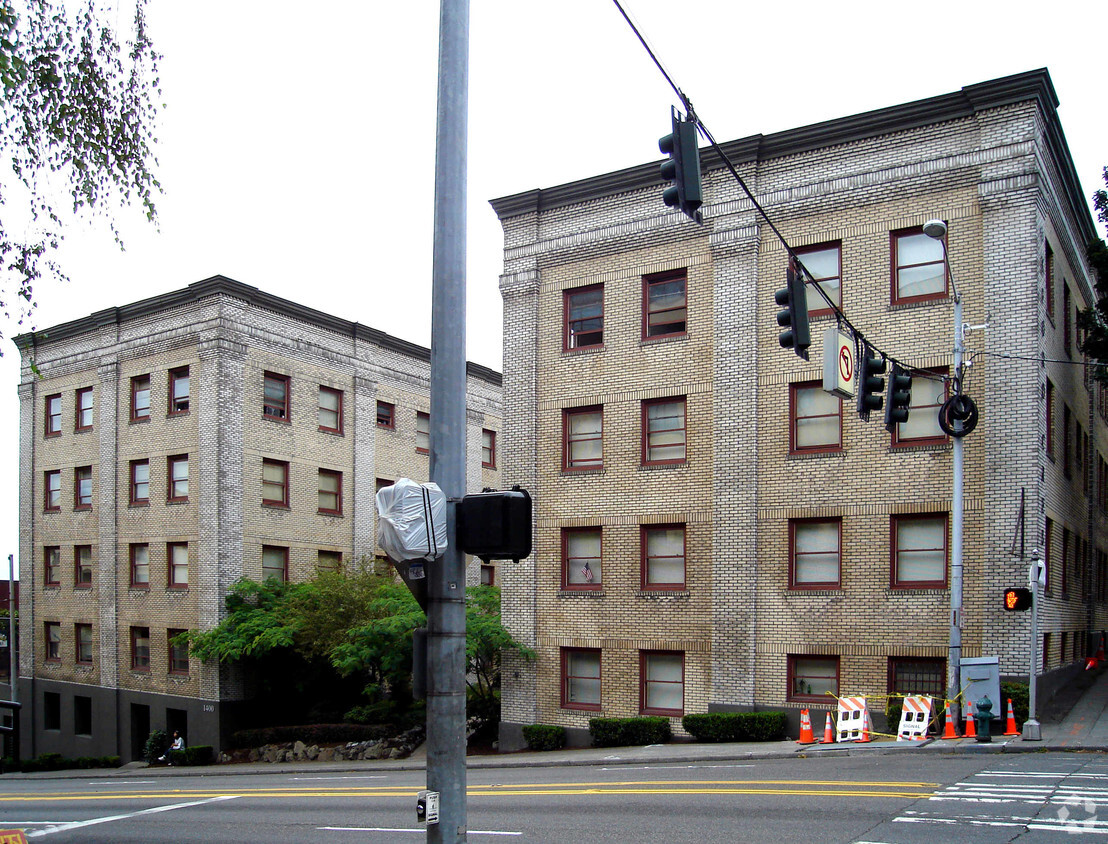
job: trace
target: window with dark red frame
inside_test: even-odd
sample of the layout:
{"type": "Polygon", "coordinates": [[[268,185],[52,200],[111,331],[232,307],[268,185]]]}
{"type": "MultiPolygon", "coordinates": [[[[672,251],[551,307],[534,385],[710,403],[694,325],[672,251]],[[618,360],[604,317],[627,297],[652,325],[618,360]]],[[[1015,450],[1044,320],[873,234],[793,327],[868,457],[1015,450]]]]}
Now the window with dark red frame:
{"type": "Polygon", "coordinates": [[[145,543],[132,543],[129,550],[130,564],[130,585],[135,588],[147,589],[150,585],[149,545],[145,543]]]}
{"type": "Polygon", "coordinates": [[[561,648],[561,708],[596,711],[601,710],[601,650],[593,648],[561,648]]]}
{"type": "Polygon", "coordinates": [[[131,378],[130,409],[130,421],[135,422],[145,422],[150,420],[150,376],[147,374],[131,378]]]}
{"type": "Polygon", "coordinates": [[[569,470],[603,469],[603,411],[600,406],[589,407],[567,409],[563,411],[563,469],[569,470]]]}
{"type": "Polygon", "coordinates": [[[569,590],[598,590],[602,588],[602,530],[599,526],[587,528],[565,528],[562,532],[563,588],[569,590]]]}
{"type": "Polygon", "coordinates": [[[56,511],[60,510],[61,476],[60,470],[52,470],[44,472],[44,510],[49,511],[56,511]]]}
{"type": "Polygon", "coordinates": [[[887,689],[890,694],[903,695],[926,695],[939,698],[945,693],[946,675],[946,660],[938,658],[895,657],[888,657],[888,678],[887,689]]]}
{"type": "Polygon", "coordinates": [[[93,580],[92,545],[75,545],[74,550],[74,584],[76,588],[90,588],[93,580]]]}
{"type": "Polygon", "coordinates": [[[642,461],[644,465],[676,464],[686,462],[687,454],[686,400],[684,396],[644,401],[642,405],[642,461]]]}
{"type": "MultiPolygon", "coordinates": [[[[910,393],[909,417],[906,422],[897,423],[894,429],[892,442],[893,446],[912,446],[945,444],[950,440],[939,424],[939,410],[948,398],[948,385],[946,381],[927,378],[917,373],[913,375],[910,393]]],[[[945,367],[929,370],[934,375],[940,377],[945,376],[948,371],[945,367]]]]}
{"type": "Polygon", "coordinates": [[[491,564],[482,564],[480,568],[480,585],[489,586],[495,585],[495,566],[491,564]]]}
{"type": "Polygon", "coordinates": [[[318,429],[327,433],[342,434],[344,425],[343,398],[343,391],[321,385],[319,386],[318,429]]]}
{"type": "Polygon", "coordinates": [[[838,656],[810,655],[788,655],[788,700],[826,703],[832,695],[837,696],[839,689],[839,679],[840,661],[838,656]]]}
{"type": "Polygon", "coordinates": [[[94,404],[94,391],[92,387],[77,389],[75,396],[75,432],[81,432],[91,430],[93,426],[94,404]]]}
{"type": "Polygon", "coordinates": [[[167,501],[176,503],[187,502],[189,495],[189,463],[188,454],[182,455],[173,455],[167,458],[167,501]]]}
{"type": "Polygon", "coordinates": [[[429,433],[430,421],[428,413],[417,411],[416,416],[416,452],[422,454],[429,454],[429,433]]]}
{"type": "Polygon", "coordinates": [[[595,285],[564,291],[564,351],[599,347],[603,345],[604,318],[603,285],[595,285]]]}
{"type": "Polygon", "coordinates": [[[640,713],[645,715],[680,716],[684,710],[684,652],[640,651],[640,713]]]}
{"type": "Polygon", "coordinates": [[[265,372],[263,378],[263,417],[270,420],[288,422],[290,415],[290,376],[271,372],[265,372]]]}
{"type": "Polygon", "coordinates": [[[55,394],[46,397],[45,402],[45,425],[44,432],[46,437],[51,437],[60,435],[61,431],[61,407],[62,399],[60,394],[55,394]]]}
{"type": "Polygon", "coordinates": [[[482,429],[482,467],[496,469],[496,432],[488,429],[482,429]]]}
{"type": "Polygon", "coordinates": [[[92,508],[92,466],[87,466],[74,468],[74,509],[80,510],[92,508]]]}
{"type": "Polygon", "coordinates": [[[320,468],[318,474],[318,513],[330,515],[342,515],[342,472],[328,470],[320,468]]]}
{"type": "Polygon", "coordinates": [[[842,451],[842,399],[823,390],[821,382],[805,382],[790,385],[790,452],[795,453],[810,453],[842,451]]]}
{"type": "Polygon", "coordinates": [[[168,370],[168,403],[167,414],[171,416],[187,414],[190,408],[190,371],[188,365],[168,370]]]}
{"type": "Polygon", "coordinates": [[[897,304],[945,298],[947,294],[946,267],[942,242],[925,235],[920,227],[891,232],[892,268],[892,303],[897,304]]]}
{"type": "Polygon", "coordinates": [[[149,466],[149,460],[135,460],[130,462],[130,504],[135,505],[145,505],[149,503],[149,489],[150,485],[149,466]]]}
{"type": "Polygon", "coordinates": [[[167,635],[168,673],[176,675],[187,675],[189,671],[188,643],[179,644],[174,641],[177,637],[188,632],[183,629],[168,628],[167,635]]]}
{"type": "Polygon", "coordinates": [[[262,464],[262,505],[285,507],[289,506],[289,462],[263,459],[262,464]]]}
{"type": "Polygon", "coordinates": [[[136,626],[130,628],[131,658],[131,669],[139,671],[150,671],[150,636],[149,627],[140,627],[136,626]]]}
{"type": "Polygon", "coordinates": [[[48,621],[44,623],[45,643],[45,660],[48,662],[61,662],[61,629],[60,622],[48,621]]]}
{"type": "Polygon", "coordinates": [[[395,404],[383,401],[378,401],[376,407],[376,422],[379,427],[390,429],[395,429],[395,404]]]}
{"type": "Polygon", "coordinates": [[[948,520],[946,514],[895,515],[891,518],[892,536],[892,559],[891,586],[901,588],[945,588],[948,556],[948,520]]]}
{"type": "Polygon", "coordinates": [[[189,585],[189,548],[187,542],[167,543],[167,586],[172,589],[187,589],[189,585]]]}
{"type": "Polygon", "coordinates": [[[262,580],[274,579],[288,581],[288,547],[262,546],[262,580]]]}
{"type": "Polygon", "coordinates": [[[88,623],[75,623],[75,661],[78,664],[89,665],[93,663],[93,636],[92,625],[88,623]]]}
{"type": "Polygon", "coordinates": [[[687,331],[687,271],[683,269],[679,271],[662,273],[643,277],[643,310],[642,339],[647,340],[685,335],[687,331]]]}
{"type": "Polygon", "coordinates": [[[789,585],[791,589],[836,589],[841,587],[841,518],[824,519],[790,519],[790,552],[789,585]]]}
{"type": "Polygon", "coordinates": [[[640,526],[641,588],[645,590],[681,590],[685,589],[686,567],[686,527],[682,524],[670,525],[644,525],[640,526]]]}
{"type": "Polygon", "coordinates": [[[61,557],[61,551],[60,546],[44,546],[44,583],[48,586],[60,585],[61,557]]]}
{"type": "Polygon", "coordinates": [[[841,307],[841,241],[803,247],[796,250],[804,266],[812,276],[811,281],[806,278],[806,299],[809,316],[820,316],[834,312],[820,292],[821,289],[836,306],[841,307]],[[819,290],[813,282],[818,283],[819,290]]]}

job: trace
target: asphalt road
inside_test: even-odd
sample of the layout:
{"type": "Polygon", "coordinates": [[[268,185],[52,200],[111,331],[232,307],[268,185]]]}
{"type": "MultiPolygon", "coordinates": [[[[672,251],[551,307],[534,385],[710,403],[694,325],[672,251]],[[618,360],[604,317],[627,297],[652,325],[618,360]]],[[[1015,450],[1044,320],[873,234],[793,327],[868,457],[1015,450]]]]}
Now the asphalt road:
{"type": "MultiPolygon", "coordinates": [[[[871,844],[934,844],[938,842],[1065,842],[1087,835],[1100,842],[1108,832],[1108,757],[1096,754],[945,755],[908,751],[897,754],[686,765],[471,769],[468,780],[468,840],[472,842],[540,842],[552,844],[591,844],[595,842],[806,842],[851,842],[871,844]]],[[[4,780],[0,785],[0,829],[23,828],[32,840],[153,844],[214,844],[308,842],[375,844],[424,840],[423,830],[415,821],[415,793],[424,786],[424,772],[313,773],[309,768],[295,774],[202,775],[182,777],[43,780],[4,780]]]]}

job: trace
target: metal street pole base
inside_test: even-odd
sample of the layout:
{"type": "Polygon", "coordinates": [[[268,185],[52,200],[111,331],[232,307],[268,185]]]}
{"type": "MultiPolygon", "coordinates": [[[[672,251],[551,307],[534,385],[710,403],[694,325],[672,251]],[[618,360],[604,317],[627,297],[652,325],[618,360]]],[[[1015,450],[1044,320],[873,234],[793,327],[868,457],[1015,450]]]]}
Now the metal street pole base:
{"type": "Polygon", "coordinates": [[[1029,719],[1023,724],[1021,739],[1027,741],[1041,741],[1041,733],[1040,724],[1037,720],[1029,719]]]}

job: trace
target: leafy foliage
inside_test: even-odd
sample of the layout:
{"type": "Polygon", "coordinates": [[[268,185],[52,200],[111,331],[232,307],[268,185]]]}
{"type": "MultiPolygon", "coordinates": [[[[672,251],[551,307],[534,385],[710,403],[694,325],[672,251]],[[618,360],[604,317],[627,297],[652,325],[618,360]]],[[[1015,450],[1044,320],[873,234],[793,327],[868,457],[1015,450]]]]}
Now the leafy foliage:
{"type": "Polygon", "coordinates": [[[161,756],[165,754],[171,743],[169,738],[165,731],[157,729],[150,733],[144,745],[143,757],[147,763],[154,764],[161,756]]]}
{"type": "Polygon", "coordinates": [[[638,716],[625,718],[599,717],[589,719],[589,729],[593,746],[598,747],[623,746],[655,744],[668,742],[672,737],[672,729],[668,718],[657,716],[638,716]]]}
{"type": "Polygon", "coordinates": [[[146,0],[134,0],[135,15],[125,39],[108,24],[118,18],[109,0],[83,0],[72,17],[66,0],[0,0],[0,155],[9,167],[0,167],[0,305],[8,317],[16,303],[19,324],[34,308],[33,284],[45,275],[67,280],[67,276],[52,256],[63,238],[64,215],[106,218],[117,242],[123,246],[110,203],[140,205],[148,220],[156,223],[155,195],[162,189],[154,173],[157,162],[153,152],[158,107],[151,95],[160,95],[156,54],[145,25],[146,0]],[[67,210],[58,204],[62,194],[73,203],[67,210]]]}
{"type": "Polygon", "coordinates": [[[776,741],[784,738],[788,719],[784,712],[761,712],[727,713],[720,712],[712,713],[686,714],[682,720],[682,725],[697,741],[708,742],[743,742],[776,741]]]}
{"type": "MultiPolygon", "coordinates": [[[[1093,373],[1097,380],[1108,382],[1108,246],[1102,238],[1087,244],[1087,256],[1093,272],[1097,301],[1093,306],[1078,313],[1078,325],[1085,333],[1080,345],[1080,350],[1101,365],[1094,367],[1093,373]]],[[[1092,197],[1098,220],[1108,226],[1108,190],[1102,189],[1095,192],[1092,197]]],[[[1108,166],[1102,171],[1105,184],[1108,188],[1108,166]]]]}
{"type": "Polygon", "coordinates": [[[566,739],[566,732],[564,727],[557,725],[534,724],[524,726],[521,731],[529,749],[536,751],[545,751],[558,750],[564,747],[566,739]]]}

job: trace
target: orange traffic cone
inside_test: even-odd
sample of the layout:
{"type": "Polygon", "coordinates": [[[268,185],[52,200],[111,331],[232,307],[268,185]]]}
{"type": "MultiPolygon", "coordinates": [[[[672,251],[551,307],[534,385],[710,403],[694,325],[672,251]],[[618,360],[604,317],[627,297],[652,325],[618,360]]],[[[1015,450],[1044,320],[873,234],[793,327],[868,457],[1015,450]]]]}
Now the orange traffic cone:
{"type": "Polygon", "coordinates": [[[826,715],[823,743],[835,743],[832,716],[829,710],[826,715]]]}
{"type": "Polygon", "coordinates": [[[966,700],[965,705],[965,738],[976,738],[976,729],[975,720],[973,716],[971,701],[966,700]]]}
{"type": "Polygon", "coordinates": [[[797,744],[810,744],[815,743],[814,737],[810,720],[809,711],[806,709],[801,710],[800,733],[797,744]]]}
{"type": "Polygon", "coordinates": [[[1021,734],[1019,730],[1017,729],[1015,720],[1012,699],[1008,698],[1006,726],[1006,730],[1003,735],[1006,736],[1017,736],[1021,734]]]}
{"type": "Polygon", "coordinates": [[[956,739],[960,738],[956,730],[952,716],[949,703],[947,703],[945,711],[945,725],[942,739],[956,739]]]}
{"type": "Polygon", "coordinates": [[[863,709],[863,725],[861,738],[856,740],[856,743],[865,743],[871,741],[869,734],[869,718],[868,709],[863,709]]]}
{"type": "Polygon", "coordinates": [[[1105,654],[1105,650],[1104,635],[1102,634],[1098,647],[1097,651],[1094,657],[1098,662],[1102,662],[1106,660],[1105,654]]]}

